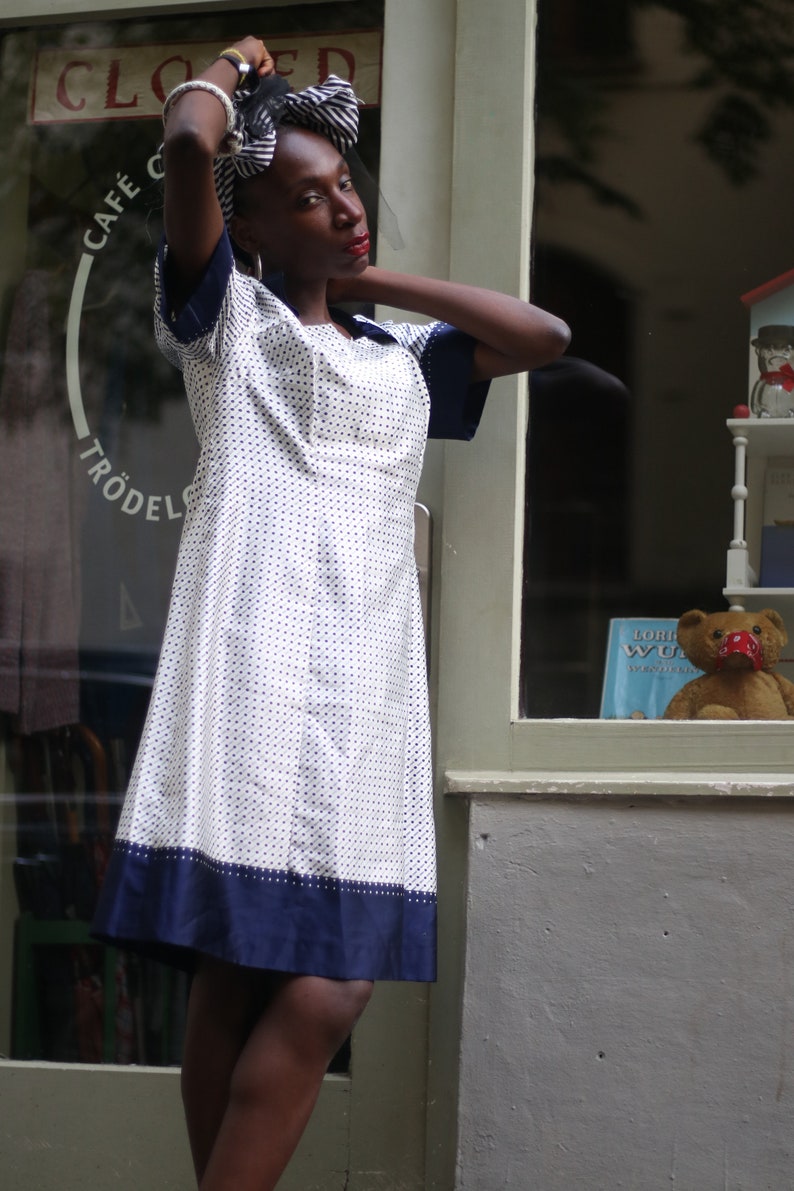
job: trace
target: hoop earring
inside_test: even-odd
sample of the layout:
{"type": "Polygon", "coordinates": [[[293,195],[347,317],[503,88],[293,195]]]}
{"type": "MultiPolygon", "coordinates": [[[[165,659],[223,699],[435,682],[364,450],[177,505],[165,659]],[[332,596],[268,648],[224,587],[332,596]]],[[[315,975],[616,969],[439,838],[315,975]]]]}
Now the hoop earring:
{"type": "Polygon", "coordinates": [[[253,275],[257,281],[262,281],[263,275],[261,257],[257,252],[252,257],[252,263],[253,275]]]}

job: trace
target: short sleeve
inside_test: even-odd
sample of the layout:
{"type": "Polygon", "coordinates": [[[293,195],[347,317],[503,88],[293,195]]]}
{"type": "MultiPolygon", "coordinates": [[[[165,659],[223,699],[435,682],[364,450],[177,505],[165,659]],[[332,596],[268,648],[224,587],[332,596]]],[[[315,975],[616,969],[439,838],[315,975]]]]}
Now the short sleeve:
{"type": "Polygon", "coordinates": [[[430,395],[430,409],[428,437],[469,440],[474,436],[481,418],[490,385],[489,381],[471,382],[474,352],[477,340],[443,321],[423,325],[404,323],[383,323],[383,328],[415,355],[420,365],[430,395]]]}
{"type": "Polygon", "coordinates": [[[225,229],[200,281],[184,307],[176,315],[169,292],[168,245],[164,238],[159,249],[155,271],[155,329],[158,345],[165,356],[181,370],[187,361],[211,360],[218,357],[241,331],[250,318],[255,301],[246,280],[236,271],[230,240],[225,229]]]}

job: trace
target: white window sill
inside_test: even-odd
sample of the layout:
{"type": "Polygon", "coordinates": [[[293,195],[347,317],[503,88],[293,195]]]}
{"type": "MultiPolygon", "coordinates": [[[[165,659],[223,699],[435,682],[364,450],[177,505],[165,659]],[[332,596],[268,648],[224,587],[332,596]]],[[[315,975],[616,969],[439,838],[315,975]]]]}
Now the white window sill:
{"type": "Polygon", "coordinates": [[[571,770],[515,772],[450,770],[444,776],[444,793],[449,796],[482,799],[507,797],[545,799],[623,799],[656,798],[693,799],[736,798],[794,798],[794,778],[791,774],[771,773],[742,774],[645,772],[634,775],[623,773],[599,773],[595,775],[571,770]]]}

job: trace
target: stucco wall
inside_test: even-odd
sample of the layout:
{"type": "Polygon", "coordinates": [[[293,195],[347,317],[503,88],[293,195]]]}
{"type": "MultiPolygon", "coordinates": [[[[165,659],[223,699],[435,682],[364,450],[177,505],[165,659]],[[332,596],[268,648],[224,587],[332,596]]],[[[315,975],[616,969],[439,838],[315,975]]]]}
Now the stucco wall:
{"type": "Polygon", "coordinates": [[[794,835],[794,806],[783,801],[700,804],[552,803],[501,799],[474,801],[471,807],[466,978],[462,1046],[458,1191],[573,1191],[655,1191],[674,1186],[680,1191],[783,1191],[794,1186],[791,1115],[794,1096],[794,939],[790,869],[794,835]]]}

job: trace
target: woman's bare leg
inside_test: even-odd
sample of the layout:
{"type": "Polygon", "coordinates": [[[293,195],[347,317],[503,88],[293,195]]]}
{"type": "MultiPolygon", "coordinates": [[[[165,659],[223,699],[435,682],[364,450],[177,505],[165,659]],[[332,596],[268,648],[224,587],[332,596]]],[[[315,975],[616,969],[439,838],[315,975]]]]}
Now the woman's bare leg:
{"type": "Polygon", "coordinates": [[[232,1073],[250,1032],[265,1003],[268,975],[205,957],[193,979],[189,997],[181,1076],[182,1095],[192,1156],[197,1179],[200,1183],[227,1106],[232,1073]]]}
{"type": "Polygon", "coordinates": [[[193,1155],[201,1191],[272,1191],[296,1147],[316,1101],[329,1062],[345,1040],[369,999],[372,986],[369,981],[338,981],[308,976],[272,975],[272,993],[251,1029],[249,1012],[257,996],[262,997],[262,984],[252,983],[250,971],[223,967],[219,974],[208,968],[189,1009],[187,1058],[194,1044],[211,1052],[200,1062],[189,1060],[187,1076],[183,1073],[183,1092],[193,1155]],[[222,1003],[232,989],[231,1002],[222,1003]],[[214,1026],[206,1019],[214,1013],[214,1026]]]}

